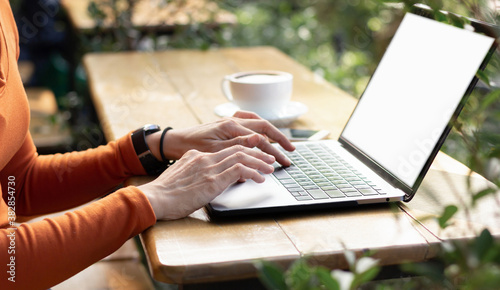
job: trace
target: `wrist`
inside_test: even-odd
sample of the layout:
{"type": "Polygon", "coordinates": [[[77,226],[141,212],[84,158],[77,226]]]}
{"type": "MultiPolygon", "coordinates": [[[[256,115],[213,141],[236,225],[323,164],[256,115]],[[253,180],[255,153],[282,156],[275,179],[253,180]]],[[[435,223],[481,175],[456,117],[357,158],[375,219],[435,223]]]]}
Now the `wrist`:
{"type": "Polygon", "coordinates": [[[160,131],[158,132],[156,132],[147,136],[146,137],[146,143],[147,143],[150,150],[153,155],[158,161],[162,161],[162,159],[160,155],[159,147],[161,134],[162,132],[160,131]]]}
{"type": "MultiPolygon", "coordinates": [[[[171,160],[177,160],[181,158],[185,152],[185,150],[182,145],[183,143],[182,138],[182,134],[179,130],[171,129],[163,136],[163,153],[166,159],[171,160]]],[[[146,141],[153,155],[160,161],[163,161],[160,153],[160,143],[162,135],[162,131],[159,131],[147,136],[146,137],[146,141]]]]}
{"type": "Polygon", "coordinates": [[[148,183],[141,185],[137,187],[145,195],[151,206],[155,215],[157,220],[173,220],[184,217],[177,211],[177,202],[170,197],[173,196],[169,193],[169,189],[156,183],[156,180],[148,183]]]}
{"type": "Polygon", "coordinates": [[[157,220],[161,218],[162,214],[162,207],[159,205],[161,204],[158,200],[158,196],[154,191],[156,190],[155,186],[150,183],[147,183],[136,187],[145,195],[152,208],[154,213],[157,220]]]}
{"type": "MultiPolygon", "coordinates": [[[[182,146],[182,133],[179,132],[179,130],[172,129],[165,133],[163,137],[163,154],[167,160],[177,160],[181,158],[185,152],[182,146]]],[[[152,142],[158,142],[151,146],[155,146],[157,153],[155,153],[155,157],[159,158],[159,160],[163,160],[162,159],[159,148],[160,148],[161,138],[162,132],[158,132],[158,136],[155,136],[152,140],[152,142]]]]}

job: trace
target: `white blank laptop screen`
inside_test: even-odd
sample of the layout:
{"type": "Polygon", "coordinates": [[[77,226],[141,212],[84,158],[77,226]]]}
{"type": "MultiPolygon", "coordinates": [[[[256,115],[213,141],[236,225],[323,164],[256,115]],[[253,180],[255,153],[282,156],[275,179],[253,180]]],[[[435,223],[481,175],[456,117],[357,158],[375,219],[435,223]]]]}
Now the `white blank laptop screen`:
{"type": "Polygon", "coordinates": [[[383,57],[342,134],[344,138],[409,186],[413,186],[435,145],[457,107],[494,40],[489,37],[424,18],[413,14],[407,13],[383,57]]]}

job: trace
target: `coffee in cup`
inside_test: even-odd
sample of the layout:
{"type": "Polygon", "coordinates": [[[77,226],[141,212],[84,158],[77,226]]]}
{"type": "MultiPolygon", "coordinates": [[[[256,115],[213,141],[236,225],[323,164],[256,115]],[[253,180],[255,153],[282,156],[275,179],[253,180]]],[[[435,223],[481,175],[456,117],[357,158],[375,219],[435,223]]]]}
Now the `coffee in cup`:
{"type": "Polygon", "coordinates": [[[222,82],[222,90],[227,99],[232,102],[242,110],[251,111],[256,113],[263,118],[270,120],[278,119],[282,115],[291,99],[293,77],[290,73],[278,71],[265,70],[259,71],[251,71],[241,72],[225,76],[222,82]]]}

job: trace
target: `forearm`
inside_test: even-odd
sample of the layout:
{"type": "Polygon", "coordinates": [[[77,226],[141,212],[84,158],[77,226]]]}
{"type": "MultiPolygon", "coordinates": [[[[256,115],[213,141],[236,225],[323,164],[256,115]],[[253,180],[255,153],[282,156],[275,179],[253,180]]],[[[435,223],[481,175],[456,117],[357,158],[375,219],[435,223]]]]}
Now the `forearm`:
{"type": "Polygon", "coordinates": [[[35,215],[58,211],[77,206],[109,192],[129,176],[137,174],[145,174],[135,154],[130,138],[126,136],[115,142],[98,148],[85,151],[45,156],[37,156],[30,137],[25,143],[9,164],[0,172],[0,183],[5,186],[5,180],[12,175],[16,180],[16,193],[18,202],[17,209],[17,215],[35,215]]]}
{"type": "Polygon", "coordinates": [[[5,250],[0,253],[1,263],[6,266],[14,256],[15,262],[15,283],[9,281],[10,274],[6,271],[0,272],[0,289],[46,289],[63,281],[118,249],[123,243],[155,223],[156,219],[149,203],[143,194],[136,187],[126,187],[80,210],[69,213],[59,217],[31,224],[23,224],[14,231],[13,243],[8,235],[9,231],[5,229],[0,231],[0,248],[5,250]],[[6,250],[12,245],[14,245],[10,253],[6,250]]]}

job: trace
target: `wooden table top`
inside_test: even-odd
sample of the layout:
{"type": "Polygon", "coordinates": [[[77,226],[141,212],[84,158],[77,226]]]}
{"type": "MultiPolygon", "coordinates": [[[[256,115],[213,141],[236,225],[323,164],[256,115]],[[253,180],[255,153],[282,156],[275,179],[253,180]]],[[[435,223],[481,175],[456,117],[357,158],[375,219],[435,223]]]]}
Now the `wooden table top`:
{"type": "MultiPolygon", "coordinates": [[[[218,7],[216,1],[204,0],[191,0],[173,1],[151,0],[136,0],[136,4],[132,16],[132,22],[134,27],[142,30],[171,31],[177,27],[195,23],[202,23],[209,26],[218,26],[222,24],[232,24],[236,23],[236,17],[231,13],[218,7]]],[[[90,31],[96,27],[96,23],[87,10],[91,0],[61,0],[61,5],[67,12],[73,27],[83,32],[90,31]]],[[[107,16],[104,21],[101,28],[108,29],[112,27],[114,21],[110,9],[104,7],[103,11],[107,16]]],[[[122,10],[126,1],[122,1],[118,7],[122,10]]],[[[96,4],[102,0],[97,0],[96,4]]]]}
{"type": "MultiPolygon", "coordinates": [[[[346,248],[360,255],[369,249],[375,251],[374,257],[379,258],[382,265],[398,264],[407,261],[423,261],[436,256],[439,243],[444,239],[470,238],[475,231],[488,226],[494,235],[500,236],[499,203],[486,200],[479,205],[479,209],[467,216],[458,215],[453,226],[441,232],[434,220],[423,217],[439,214],[448,203],[467,198],[467,167],[443,153],[439,153],[415,198],[408,204],[378,205],[358,208],[269,216],[214,220],[202,209],[181,220],[161,222],[142,233],[141,237],[154,278],[163,282],[183,284],[237,279],[256,276],[254,261],[266,259],[286,266],[301,256],[308,256],[317,263],[333,268],[345,268],[347,264],[343,253],[346,248]]],[[[315,75],[311,71],[273,47],[254,47],[250,48],[232,48],[206,51],[178,50],[149,53],[123,53],[89,54],[84,59],[94,103],[108,140],[114,140],[134,129],[150,122],[178,128],[216,120],[214,107],[227,101],[220,91],[220,81],[224,75],[245,70],[267,69],[288,71],[294,75],[293,100],[306,104],[310,110],[291,125],[296,128],[327,129],[331,131],[330,138],[337,138],[357,102],[355,98],[315,75]]],[[[472,183],[475,188],[485,187],[486,181],[478,175],[472,175],[472,183]]],[[[146,183],[148,178],[134,178],[128,184],[146,183]]]]}

